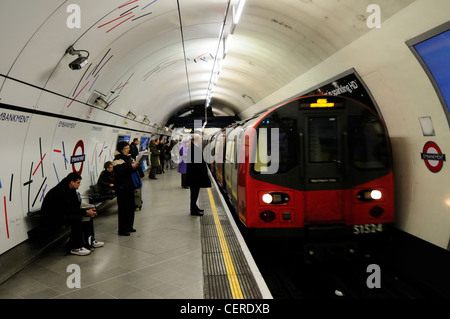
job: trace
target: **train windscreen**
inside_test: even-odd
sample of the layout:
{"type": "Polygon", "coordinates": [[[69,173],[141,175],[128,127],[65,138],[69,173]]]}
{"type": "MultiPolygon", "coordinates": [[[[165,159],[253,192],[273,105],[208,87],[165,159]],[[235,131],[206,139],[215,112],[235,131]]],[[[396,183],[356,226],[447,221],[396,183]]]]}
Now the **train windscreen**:
{"type": "Polygon", "coordinates": [[[337,97],[304,98],[282,106],[262,119],[256,128],[257,136],[253,143],[252,156],[253,161],[250,167],[250,174],[254,179],[293,189],[299,189],[320,190],[353,187],[386,175],[390,169],[390,147],[386,131],[382,121],[375,112],[354,100],[337,97]],[[278,157],[272,157],[273,150],[277,149],[278,144],[278,157]],[[313,180],[322,180],[328,182],[310,182],[313,180]],[[271,138],[277,133],[278,139],[271,138]]]}
{"type": "Polygon", "coordinates": [[[367,111],[361,114],[361,116],[350,116],[348,122],[349,130],[349,151],[352,162],[358,169],[383,169],[388,167],[388,151],[386,143],[386,139],[383,126],[376,116],[367,111]]]}
{"type": "Polygon", "coordinates": [[[309,117],[308,130],[309,160],[311,163],[315,163],[336,162],[338,154],[337,123],[336,117],[309,117]]]}

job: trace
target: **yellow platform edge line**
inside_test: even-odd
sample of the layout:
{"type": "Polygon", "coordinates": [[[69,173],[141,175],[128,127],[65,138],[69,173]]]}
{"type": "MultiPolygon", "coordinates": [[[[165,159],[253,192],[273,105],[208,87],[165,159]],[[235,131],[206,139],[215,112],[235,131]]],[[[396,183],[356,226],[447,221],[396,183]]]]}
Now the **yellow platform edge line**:
{"type": "Polygon", "coordinates": [[[214,219],[216,228],[218,235],[224,261],[231,290],[233,299],[244,299],[241,287],[236,274],[235,269],[228,246],[218,215],[217,209],[213,197],[211,190],[209,188],[207,189],[210,201],[214,219]]]}

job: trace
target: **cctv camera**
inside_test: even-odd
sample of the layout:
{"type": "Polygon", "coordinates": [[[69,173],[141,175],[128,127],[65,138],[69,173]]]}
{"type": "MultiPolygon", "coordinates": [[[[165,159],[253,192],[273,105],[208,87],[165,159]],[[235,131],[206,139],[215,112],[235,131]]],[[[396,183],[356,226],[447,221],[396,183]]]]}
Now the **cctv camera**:
{"type": "Polygon", "coordinates": [[[72,70],[76,70],[80,69],[85,66],[88,62],[89,52],[85,50],[75,50],[72,45],[66,50],[66,54],[74,55],[78,55],[78,58],[73,61],[69,64],[69,66],[72,70]],[[85,57],[84,58],[81,54],[81,52],[83,52],[87,53],[87,56],[85,57]]]}
{"type": "Polygon", "coordinates": [[[88,58],[86,57],[82,57],[80,56],[69,64],[70,69],[75,70],[77,70],[83,68],[88,62],[88,58]]]}

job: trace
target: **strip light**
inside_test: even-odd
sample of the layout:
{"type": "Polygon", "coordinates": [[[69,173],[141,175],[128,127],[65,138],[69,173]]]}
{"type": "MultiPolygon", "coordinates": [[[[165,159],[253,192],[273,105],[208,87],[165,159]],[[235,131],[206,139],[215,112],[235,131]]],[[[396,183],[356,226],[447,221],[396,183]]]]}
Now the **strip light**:
{"type": "MultiPolygon", "coordinates": [[[[233,11],[233,20],[234,24],[238,24],[241,16],[242,14],[243,8],[245,4],[245,0],[240,0],[236,11],[234,10],[233,11]]],[[[234,9],[234,6],[233,8],[234,9]]]]}

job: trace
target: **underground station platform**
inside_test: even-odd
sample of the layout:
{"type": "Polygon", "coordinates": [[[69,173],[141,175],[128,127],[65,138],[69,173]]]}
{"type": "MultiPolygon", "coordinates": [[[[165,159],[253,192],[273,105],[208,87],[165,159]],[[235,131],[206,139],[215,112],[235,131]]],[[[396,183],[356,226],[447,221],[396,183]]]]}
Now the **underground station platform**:
{"type": "MultiPolygon", "coordinates": [[[[157,174],[157,180],[150,180],[147,173],[143,178],[142,195],[143,204],[140,210],[136,210],[134,226],[137,230],[129,236],[119,236],[117,232],[117,199],[107,200],[98,207],[99,216],[94,219],[95,235],[97,240],[105,242],[104,247],[97,248],[87,256],[67,255],[64,247],[69,234],[69,230],[50,243],[29,260],[14,274],[0,284],[0,299],[271,299],[272,297],[240,234],[228,208],[214,180],[210,189],[201,189],[198,204],[205,211],[203,216],[191,216],[189,212],[189,189],[181,188],[181,175],[174,169],[167,169],[164,174],[157,174]]],[[[9,264],[24,262],[9,260],[9,264]]],[[[31,245],[26,242],[21,245],[31,245]]]]}

